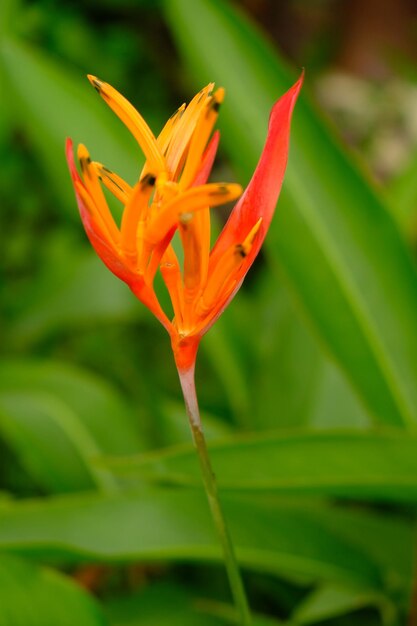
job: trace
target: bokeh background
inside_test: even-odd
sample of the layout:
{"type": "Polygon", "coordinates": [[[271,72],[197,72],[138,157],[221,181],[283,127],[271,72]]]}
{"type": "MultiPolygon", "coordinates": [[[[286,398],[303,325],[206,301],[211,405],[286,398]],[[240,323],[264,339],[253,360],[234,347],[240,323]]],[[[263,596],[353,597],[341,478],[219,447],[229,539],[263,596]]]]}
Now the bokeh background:
{"type": "MultiPolygon", "coordinates": [[[[411,0],[280,0],[194,0],[19,0],[2,0],[0,8],[0,545],[0,625],[202,625],[234,623],[226,581],[189,444],[190,437],[166,332],[94,255],[81,226],[64,156],[65,136],[87,145],[93,157],[133,182],[144,160],[134,141],[84,78],[89,72],[112,84],[138,108],[156,134],[181,103],[211,80],[227,88],[226,102],[219,119],[223,142],[212,179],[248,182],[262,148],[270,107],[305,68],[307,81],[294,118],[288,176],[267,245],[235,300],[201,344],[196,381],[209,441],[228,441],[213,457],[239,554],[257,624],[391,625],[417,622],[412,606],[415,509],[417,501],[417,389],[417,279],[414,266],[417,228],[417,8],[411,0]]],[[[215,211],[219,228],[227,214],[215,211]]]]}

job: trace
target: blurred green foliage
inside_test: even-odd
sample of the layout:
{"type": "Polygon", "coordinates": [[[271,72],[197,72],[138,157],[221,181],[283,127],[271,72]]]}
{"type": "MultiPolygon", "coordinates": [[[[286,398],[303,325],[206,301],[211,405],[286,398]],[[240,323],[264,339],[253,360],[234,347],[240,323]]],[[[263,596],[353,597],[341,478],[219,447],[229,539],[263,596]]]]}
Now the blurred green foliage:
{"type": "MultiPolygon", "coordinates": [[[[298,75],[243,10],[225,0],[89,0],[83,3],[53,0],[3,0],[0,9],[0,200],[0,491],[0,624],[6,626],[179,624],[213,626],[236,622],[204,495],[201,491],[167,336],[150,315],[93,255],[80,224],[64,157],[65,136],[86,144],[93,156],[134,182],[143,159],[128,132],[97,97],[83,75],[93,72],[115,86],[138,107],[156,133],[175,108],[211,79],[227,88],[227,100],[221,116],[222,150],[213,176],[248,182],[262,148],[270,106],[298,75]]],[[[413,583],[417,479],[417,278],[414,261],[416,180],[414,159],[384,190],[374,184],[309,98],[313,80],[331,61],[332,38],[306,49],[307,84],[295,112],[288,176],[264,252],[233,303],[202,342],[196,381],[226,513],[244,571],[256,626],[320,624],[394,626],[407,620],[413,583]]]]}

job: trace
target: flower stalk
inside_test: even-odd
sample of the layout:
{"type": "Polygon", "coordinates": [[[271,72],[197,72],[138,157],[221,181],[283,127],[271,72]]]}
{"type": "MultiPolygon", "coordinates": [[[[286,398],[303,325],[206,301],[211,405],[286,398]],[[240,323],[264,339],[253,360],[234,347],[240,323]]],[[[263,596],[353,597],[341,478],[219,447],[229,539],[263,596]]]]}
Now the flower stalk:
{"type": "Polygon", "coordinates": [[[213,521],[222,547],[225,565],[233,598],[239,617],[240,626],[250,626],[251,622],[250,612],[245,590],[237,561],[233,544],[219,498],[216,481],[210,460],[205,437],[202,426],[199,409],[195,385],[195,363],[190,368],[183,370],[178,366],[178,372],[194,444],[198,455],[204,485],[213,521]]]}

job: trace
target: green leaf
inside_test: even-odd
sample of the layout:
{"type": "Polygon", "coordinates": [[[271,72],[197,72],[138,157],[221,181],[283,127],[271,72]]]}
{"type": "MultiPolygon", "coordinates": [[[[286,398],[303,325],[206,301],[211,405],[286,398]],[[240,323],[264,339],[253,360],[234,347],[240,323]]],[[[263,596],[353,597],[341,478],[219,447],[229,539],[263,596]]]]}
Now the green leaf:
{"type": "MultiPolygon", "coordinates": [[[[191,490],[166,490],[153,488],[136,493],[105,495],[66,496],[6,505],[0,512],[0,549],[27,554],[73,559],[88,559],[123,562],[142,560],[219,561],[222,556],[212,524],[204,494],[191,490]]],[[[400,587],[410,580],[413,536],[411,525],[394,519],[380,519],[367,513],[341,510],[316,505],[280,503],[273,497],[233,496],[224,494],[222,501],[240,563],[247,568],[295,579],[343,581],[379,589],[386,579],[400,587]],[[387,536],[391,537],[392,549],[385,556],[387,536]],[[362,536],[354,537],[359,530],[362,536]]]]}
{"type": "Polygon", "coordinates": [[[16,124],[23,129],[35,148],[42,162],[49,174],[50,183],[70,214],[77,220],[76,205],[64,153],[65,137],[72,137],[75,143],[82,142],[87,145],[92,155],[130,180],[135,179],[143,157],[135,142],[116,117],[105,105],[90,86],[86,78],[60,64],[40,50],[12,39],[3,38],[0,49],[0,61],[7,78],[8,97],[15,103],[16,124]]]}
{"type": "Polygon", "coordinates": [[[250,352],[240,359],[244,363],[250,363],[247,373],[248,405],[250,409],[250,430],[286,428],[308,425],[321,428],[348,427],[370,427],[370,419],[342,372],[327,356],[320,347],[308,328],[301,323],[287,292],[279,282],[271,269],[267,266],[245,299],[243,292],[227,311],[221,321],[228,321],[227,328],[230,334],[236,332],[236,341],[245,342],[250,348],[250,352]],[[254,320],[257,329],[254,333],[254,320]]]}
{"type": "Polygon", "coordinates": [[[389,183],[388,190],[388,197],[392,207],[392,210],[404,232],[404,234],[415,242],[416,237],[417,209],[417,154],[413,154],[406,168],[393,180],[389,183]]]}
{"type": "MultiPolygon", "coordinates": [[[[343,368],[377,419],[386,423],[409,425],[417,421],[417,334],[417,279],[410,256],[392,218],[380,198],[346,156],[317,115],[304,90],[297,104],[293,124],[290,160],[278,213],[267,239],[267,250],[274,263],[282,265],[291,287],[322,339],[343,368]]],[[[234,162],[248,179],[262,150],[269,112],[273,103],[295,79],[283,61],[250,23],[224,0],[170,0],[166,5],[166,18],[197,85],[213,80],[227,88],[227,98],[222,115],[225,145],[234,162]]]]}
{"type": "MultiPolygon", "coordinates": [[[[241,624],[240,619],[235,608],[229,605],[222,603],[202,600],[199,604],[208,614],[221,620],[221,624],[230,624],[238,626],[241,624]]],[[[256,614],[251,610],[251,626],[295,626],[286,621],[277,620],[268,616],[256,614]]]]}
{"type": "MultiPolygon", "coordinates": [[[[16,16],[16,8],[18,4],[18,0],[4,0],[0,6],[0,36],[2,37],[10,31],[12,27],[13,22],[16,16]]],[[[6,99],[3,98],[2,101],[6,99]]]]}
{"type": "Polygon", "coordinates": [[[248,421],[248,409],[250,402],[248,387],[245,380],[242,364],[239,361],[229,336],[227,323],[225,323],[225,318],[222,318],[210,331],[203,344],[204,353],[211,362],[226,395],[235,418],[239,425],[246,425],[248,421]]]}
{"type": "Polygon", "coordinates": [[[195,626],[198,622],[198,626],[222,626],[226,622],[203,614],[198,608],[188,593],[180,587],[166,584],[156,584],[146,589],[141,593],[128,597],[116,598],[107,602],[106,611],[112,626],[169,626],[195,626]]]}
{"type": "Polygon", "coordinates": [[[371,427],[371,416],[366,411],[343,374],[337,366],[331,360],[320,354],[315,365],[316,383],[310,405],[309,418],[309,425],[318,429],[350,428],[366,429],[371,427]]]}
{"type": "Polygon", "coordinates": [[[139,305],[125,284],[112,275],[93,252],[75,247],[71,250],[60,251],[59,257],[53,253],[48,257],[46,268],[37,277],[36,281],[26,294],[10,325],[10,339],[20,343],[25,342],[31,343],[54,332],[104,323],[138,320],[145,311],[144,307],[139,305]],[[94,297],[90,296],[94,288],[94,297]]]}
{"type": "Polygon", "coordinates": [[[108,623],[95,601],[82,589],[67,577],[51,569],[38,566],[12,556],[2,554],[0,561],[0,626],[75,626],[103,626],[108,623]]]}
{"type": "Polygon", "coordinates": [[[346,541],[363,550],[378,566],[383,574],[384,581],[387,589],[394,599],[398,606],[408,604],[413,579],[414,563],[413,551],[415,543],[415,524],[403,521],[398,513],[391,515],[378,513],[361,515],[354,509],[333,508],[330,512],[319,512],[323,523],[330,534],[337,533],[346,541]]]}
{"type": "MultiPolygon", "coordinates": [[[[239,620],[236,610],[232,606],[198,597],[192,597],[189,591],[177,585],[165,583],[158,583],[146,588],[140,593],[127,597],[115,598],[106,603],[106,612],[112,626],[160,626],[221,626],[228,624],[239,624],[239,620]]],[[[261,617],[252,613],[252,626],[278,626],[283,623],[272,619],[261,617]]]]}
{"type": "MultiPolygon", "coordinates": [[[[243,288],[234,302],[225,312],[202,344],[202,350],[212,358],[212,366],[235,401],[230,402],[234,420],[248,430],[269,430],[307,426],[315,428],[370,428],[371,419],[340,368],[328,358],[310,331],[297,316],[294,305],[287,291],[280,283],[269,265],[265,265],[252,284],[243,288]],[[215,350],[210,344],[213,331],[220,330],[215,339],[215,350]],[[231,377],[230,370],[229,364],[233,358],[231,377]]],[[[197,366],[197,382],[201,377],[200,370],[197,366]]]]}
{"type": "MultiPolygon", "coordinates": [[[[393,614],[395,614],[395,609],[384,598],[379,595],[366,592],[359,588],[355,588],[331,584],[327,584],[320,587],[307,596],[303,601],[296,609],[292,615],[291,621],[298,626],[320,623],[326,620],[337,618],[347,614],[370,606],[374,606],[379,609],[384,616],[391,619],[393,614]]],[[[391,621],[383,621],[383,623],[394,623],[391,621]]]]}
{"type": "Polygon", "coordinates": [[[109,473],[97,472],[93,466],[90,467],[89,458],[96,455],[99,450],[89,433],[71,410],[56,397],[43,393],[28,391],[24,396],[20,393],[0,392],[0,429],[2,436],[17,455],[21,464],[37,484],[51,491],[67,491],[91,488],[95,485],[104,487],[105,481],[101,482],[100,476],[105,476],[109,473]]]}
{"type": "MultiPolygon", "coordinates": [[[[370,498],[385,501],[417,501],[417,437],[398,432],[374,433],[341,430],[334,432],[303,432],[245,436],[222,443],[210,443],[210,453],[219,485],[222,489],[243,490],[275,490],[285,494],[314,494],[353,498],[370,498]]],[[[200,482],[197,460],[193,446],[183,446],[140,456],[110,461],[105,465],[122,474],[140,477],[146,476],[170,483],[198,486],[200,482]]]]}
{"type": "Polygon", "coordinates": [[[134,423],[135,419],[118,392],[107,383],[85,371],[54,361],[34,361],[2,360],[0,364],[0,433],[15,451],[22,464],[35,481],[48,490],[55,491],[70,491],[91,488],[94,484],[104,489],[114,488],[115,481],[108,471],[103,472],[92,463],[91,459],[104,452],[120,454],[137,451],[142,447],[134,423]]]}

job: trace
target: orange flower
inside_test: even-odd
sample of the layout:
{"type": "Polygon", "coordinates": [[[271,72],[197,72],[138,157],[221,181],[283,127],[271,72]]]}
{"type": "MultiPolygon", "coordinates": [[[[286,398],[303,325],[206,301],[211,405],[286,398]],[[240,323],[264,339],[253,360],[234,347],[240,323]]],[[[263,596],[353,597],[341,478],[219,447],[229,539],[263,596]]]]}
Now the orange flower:
{"type": "Polygon", "coordinates": [[[101,96],[131,131],[145,155],[146,161],[138,180],[133,187],[98,162],[92,161],[86,148],[80,144],[78,152],[82,178],[76,169],[71,141],[67,140],[67,158],[84,227],[96,252],[111,271],[128,285],[133,292],[153,313],[169,332],[178,369],[183,372],[193,367],[200,339],[219,316],[237,291],[260,249],[271,221],[282,183],[287,161],[290,123],[293,108],[302,83],[302,78],[273,106],[265,148],[251,181],[234,209],[214,246],[210,251],[210,208],[229,202],[241,195],[242,189],[238,184],[207,182],[214,160],[219,140],[218,131],[210,139],[225,92],[221,88],[213,92],[214,85],[210,84],[197,94],[188,106],[182,105],[168,121],[156,139],[142,117],[124,97],[108,84],[89,75],[89,80],[101,96]],[[170,321],[160,305],[153,287],[155,275],[159,268],[170,295],[175,318],[170,321]],[[114,194],[124,207],[121,225],[117,226],[104,196],[102,184],[114,194]],[[172,244],[173,235],[178,231],[183,250],[182,268],[172,244]]]}

